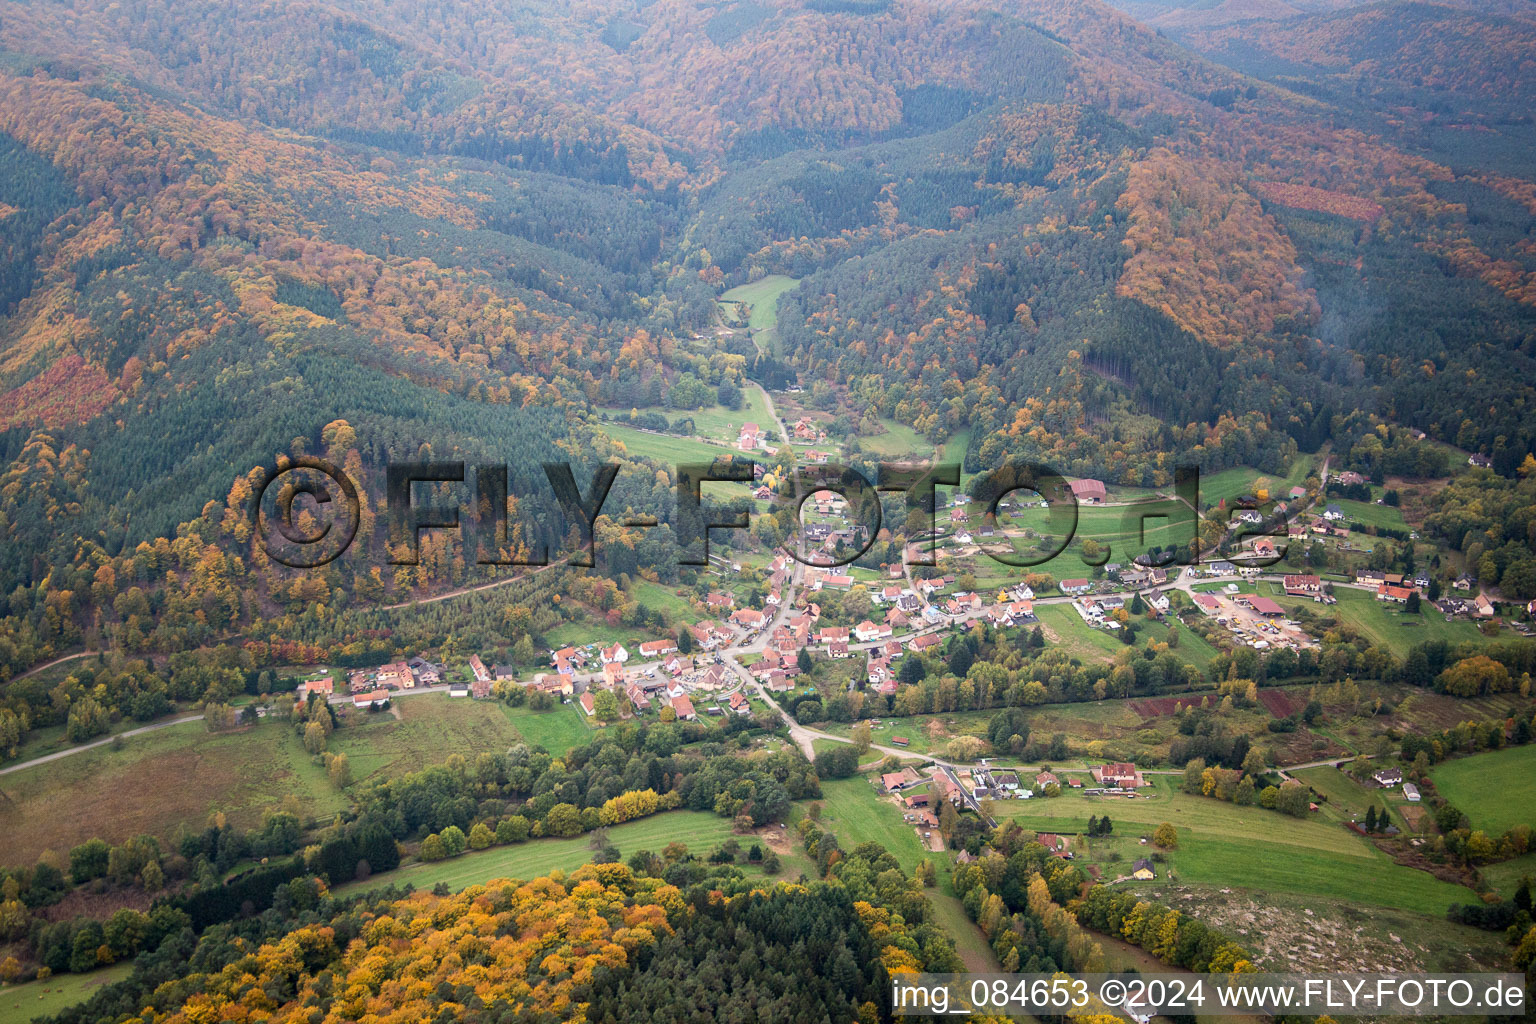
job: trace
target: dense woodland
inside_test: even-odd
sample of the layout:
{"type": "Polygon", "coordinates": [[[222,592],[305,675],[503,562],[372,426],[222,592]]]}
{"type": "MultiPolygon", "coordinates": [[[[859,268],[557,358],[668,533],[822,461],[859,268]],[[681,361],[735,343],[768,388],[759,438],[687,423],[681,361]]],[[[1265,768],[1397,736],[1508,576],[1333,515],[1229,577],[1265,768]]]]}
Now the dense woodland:
{"type": "MultiPolygon", "coordinates": [[[[1101,6],[1034,0],[1012,15],[911,4],[705,7],[679,2],[584,12],[447,4],[431,19],[394,7],[315,12],[278,1],[233,13],[146,2],[7,7],[0,34],[14,54],[0,76],[0,594],[0,679],[86,642],[163,656],[245,631],[261,658],[338,644],[353,661],[385,649],[368,609],[494,576],[469,545],[429,537],[418,566],[387,565],[382,465],[406,457],[508,464],[511,530],[493,543],[502,558],[528,560],[572,537],[537,464],[574,457],[578,480],[621,450],[601,435],[593,407],[676,409],[666,429],[686,433],[688,412],[749,384],[813,383],[841,438],[894,418],[936,442],[968,430],[967,470],[1026,459],[1128,485],[1167,485],[1177,462],[1281,471],[1298,450],[1353,446],[1388,422],[1492,459],[1493,474],[1458,487],[1503,492],[1532,451],[1536,187],[1476,152],[1517,144],[1518,127],[1494,125],[1456,162],[1406,130],[1374,135],[1381,95],[1336,96],[1338,124],[1318,120],[1305,99],[1210,63],[1101,6]],[[242,524],[266,467],[281,456],[322,455],[346,467],[365,489],[357,556],[304,576],[273,565],[242,524]],[[776,346],[715,338],[717,294],[769,272],[802,278],[780,301],[776,346]]],[[[1382,80],[1457,97],[1502,94],[1496,56],[1521,44],[1527,23],[1415,5],[1417,33],[1382,80]],[[1477,46],[1494,56],[1446,70],[1477,46]]],[[[1288,62],[1287,88],[1381,56],[1346,16],[1243,44],[1288,62]]],[[[677,573],[666,530],[632,533],[603,522],[615,593],[582,593],[580,605],[635,622],[621,579],[677,573]]],[[[1475,544],[1479,579],[1519,595],[1528,590],[1530,538],[1447,511],[1435,527],[1456,546],[1475,544]]],[[[671,518],[671,471],[627,462],[609,504],[671,518]]],[[[540,610],[498,639],[536,641],[564,610],[540,610]]],[[[1457,99],[1436,116],[1472,116],[1457,99]]]]}

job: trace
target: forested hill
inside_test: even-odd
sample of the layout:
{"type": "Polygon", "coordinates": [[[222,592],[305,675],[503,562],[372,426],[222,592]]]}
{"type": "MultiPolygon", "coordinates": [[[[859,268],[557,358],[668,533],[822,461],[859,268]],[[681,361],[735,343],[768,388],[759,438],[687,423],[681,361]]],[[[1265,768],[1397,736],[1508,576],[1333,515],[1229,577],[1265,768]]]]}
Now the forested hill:
{"type": "MultiPolygon", "coordinates": [[[[1196,51],[1094,0],[989,3],[851,0],[432,3],[0,2],[0,585],[10,597],[0,665],[66,644],[122,591],[196,577],[206,593],[181,610],[207,634],[286,602],[359,594],[381,602],[478,572],[454,553],[382,581],[349,568],[305,587],[252,587],[247,569],[264,570],[238,526],[254,468],[302,451],[354,459],[377,508],[384,459],[405,454],[474,460],[502,451],[524,468],[569,451],[588,462],[619,451],[594,429],[594,407],[652,406],[681,380],[710,387],[794,378],[837,382],[826,401],[850,425],[888,416],[937,441],[969,428],[972,469],[1026,456],[1118,483],[1165,484],[1178,460],[1276,469],[1298,448],[1351,444],[1386,419],[1487,456],[1508,476],[1532,447],[1536,200],[1523,124],[1469,110],[1459,97],[1499,91],[1523,45],[1522,23],[1404,4],[1416,24],[1467,24],[1448,50],[1405,39],[1403,65],[1374,78],[1377,56],[1323,19],[1280,74],[1230,58],[1273,43],[1264,33],[1196,51]],[[803,279],[782,301],[777,349],[716,336],[716,296],[771,272],[803,279]],[[1404,85],[1429,63],[1458,65],[1444,102],[1404,85]]],[[[628,485],[634,505],[667,511],[665,473],[628,485]]],[[[561,530],[547,506],[529,510],[525,548],[561,530]]]]}

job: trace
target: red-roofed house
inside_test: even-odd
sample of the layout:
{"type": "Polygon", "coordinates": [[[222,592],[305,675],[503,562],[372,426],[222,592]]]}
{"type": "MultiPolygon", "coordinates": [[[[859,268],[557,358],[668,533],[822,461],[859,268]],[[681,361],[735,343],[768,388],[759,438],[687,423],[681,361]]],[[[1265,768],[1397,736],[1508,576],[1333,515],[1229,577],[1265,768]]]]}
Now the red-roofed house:
{"type": "Polygon", "coordinates": [[[648,659],[653,659],[677,652],[676,642],[670,639],[643,642],[639,646],[639,652],[642,657],[648,659]]]}
{"type": "Polygon", "coordinates": [[[1289,574],[1283,577],[1283,584],[1286,594],[1290,596],[1315,596],[1321,593],[1323,583],[1317,575],[1289,574]]]}
{"type": "Polygon", "coordinates": [[[670,704],[680,721],[692,721],[697,717],[693,703],[686,695],[680,695],[672,698],[670,704]]]}
{"type": "Polygon", "coordinates": [[[1084,479],[1071,482],[1072,493],[1078,501],[1093,504],[1099,504],[1106,500],[1107,496],[1106,486],[1101,481],[1094,479],[1084,479]]]}
{"type": "Polygon", "coordinates": [[[1143,777],[1133,764],[1122,762],[1090,767],[1090,773],[1096,781],[1106,788],[1115,788],[1130,789],[1139,788],[1145,784],[1143,777]]]}

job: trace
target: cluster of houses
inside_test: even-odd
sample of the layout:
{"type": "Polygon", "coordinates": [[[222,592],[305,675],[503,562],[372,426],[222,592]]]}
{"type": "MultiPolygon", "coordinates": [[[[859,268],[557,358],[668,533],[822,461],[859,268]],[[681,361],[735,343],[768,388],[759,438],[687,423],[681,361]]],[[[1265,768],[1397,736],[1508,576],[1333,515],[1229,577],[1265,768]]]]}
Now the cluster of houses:
{"type": "MultiPolygon", "coordinates": [[[[749,421],[742,424],[739,430],[736,446],[739,451],[748,453],[756,451],[773,451],[774,447],[769,434],[754,422],[749,421]]],[[[789,440],[796,444],[814,444],[825,443],[827,439],[826,433],[821,427],[808,417],[802,417],[789,427],[790,435],[789,440]]],[[[819,461],[825,462],[827,457],[824,453],[814,452],[807,455],[819,456],[819,461]]]]}
{"type": "MultiPolygon", "coordinates": [[[[371,669],[355,669],[347,674],[347,687],[355,707],[362,709],[385,707],[396,692],[441,685],[443,668],[416,655],[410,659],[393,662],[371,669]]],[[[491,697],[489,676],[483,684],[450,683],[450,696],[473,696],[480,700],[491,697]]],[[[312,678],[304,682],[304,695],[320,694],[328,699],[333,695],[334,683],[328,674],[321,678],[312,678]]],[[[478,664],[479,658],[474,658],[471,665],[478,664]]]]}

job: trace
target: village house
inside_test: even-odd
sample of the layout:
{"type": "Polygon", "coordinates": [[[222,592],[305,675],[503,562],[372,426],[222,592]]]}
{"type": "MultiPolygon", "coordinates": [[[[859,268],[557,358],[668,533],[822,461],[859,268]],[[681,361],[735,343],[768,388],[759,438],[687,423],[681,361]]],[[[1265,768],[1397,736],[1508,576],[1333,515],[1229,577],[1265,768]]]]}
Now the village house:
{"type": "Polygon", "coordinates": [[[654,660],[676,652],[677,648],[676,642],[668,638],[663,640],[649,641],[641,643],[638,648],[641,657],[646,660],[654,660]]]}
{"type": "Polygon", "coordinates": [[[557,665],[562,662],[566,662],[574,666],[578,666],[585,662],[585,654],[573,647],[567,646],[551,653],[551,663],[557,665]]]}
{"type": "Polygon", "coordinates": [[[643,688],[631,682],[625,689],[625,696],[638,712],[649,711],[651,700],[643,688]]]}
{"type": "Polygon", "coordinates": [[[574,681],[569,673],[557,673],[555,674],[539,674],[530,685],[532,689],[562,697],[571,697],[574,692],[574,681]]]}
{"type": "Polygon", "coordinates": [[[406,662],[401,661],[384,665],[378,669],[375,680],[376,686],[380,688],[407,689],[413,688],[415,684],[414,676],[406,662]]]}
{"type": "Polygon", "coordinates": [[[763,612],[753,609],[737,609],[730,617],[730,621],[748,630],[754,630],[760,628],[767,619],[763,612]]]}
{"type": "Polygon", "coordinates": [[[600,660],[602,664],[618,663],[623,665],[629,658],[629,653],[625,647],[618,642],[600,651],[600,660]]]}
{"type": "Polygon", "coordinates": [[[1319,576],[1308,574],[1288,574],[1283,577],[1283,586],[1285,593],[1289,596],[1302,596],[1315,597],[1322,594],[1322,582],[1319,576]]]}
{"type": "Polygon", "coordinates": [[[1380,770],[1371,776],[1377,784],[1385,788],[1392,788],[1401,784],[1403,780],[1403,771],[1398,768],[1380,770]]]}
{"type": "Polygon", "coordinates": [[[1404,604],[1414,592],[1412,588],[1383,583],[1377,588],[1376,597],[1378,601],[1390,602],[1404,604]]]}
{"type": "Polygon", "coordinates": [[[1341,521],[1346,518],[1345,514],[1340,506],[1334,502],[1327,505],[1323,514],[1323,518],[1333,522],[1341,521]]]}
{"type": "Polygon", "coordinates": [[[1472,614],[1477,617],[1488,618],[1495,616],[1496,610],[1490,599],[1484,594],[1480,592],[1472,601],[1472,614]]]}
{"type": "Polygon", "coordinates": [[[478,655],[471,655],[468,660],[468,664],[474,679],[477,681],[490,681],[492,677],[490,673],[478,655]]]}
{"type": "Polygon", "coordinates": [[[919,654],[938,646],[943,642],[943,638],[936,633],[926,633],[914,637],[910,640],[908,645],[910,649],[919,654]]]}
{"type": "Polygon", "coordinates": [[[334,693],[334,679],[328,674],[304,680],[303,689],[305,697],[315,695],[328,697],[334,693]]]}
{"type": "Polygon", "coordinates": [[[1079,578],[1061,580],[1058,586],[1063,594],[1074,596],[1088,593],[1092,588],[1092,583],[1087,579],[1079,578]]]}
{"type": "Polygon", "coordinates": [[[1037,841],[1053,856],[1064,859],[1073,859],[1073,854],[1067,848],[1066,842],[1061,836],[1049,833],[1042,833],[1037,836],[1037,841]]]}
{"type": "Polygon", "coordinates": [[[737,444],[738,450],[745,452],[750,452],[757,449],[762,438],[760,429],[755,422],[747,422],[742,424],[739,432],[737,444]]]}
{"type": "Polygon", "coordinates": [[[356,694],[353,698],[354,707],[360,709],[372,709],[387,706],[390,700],[390,691],[383,689],[375,690],[356,694]]]}
{"type": "Polygon", "coordinates": [[[887,638],[892,635],[891,627],[882,623],[878,624],[866,619],[853,628],[853,632],[859,642],[868,643],[887,638]]]}
{"type": "Polygon", "coordinates": [[[732,594],[716,591],[707,594],[705,601],[706,608],[713,613],[721,613],[735,607],[735,599],[732,594]]]}
{"type": "Polygon", "coordinates": [[[1144,778],[1134,764],[1122,762],[1090,767],[1090,773],[1096,782],[1105,788],[1134,789],[1140,788],[1146,784],[1144,778]]]}
{"type": "Polygon", "coordinates": [[[591,717],[595,715],[595,699],[593,694],[590,690],[582,693],[578,699],[578,703],[581,709],[587,716],[591,717]]]}
{"type": "Polygon", "coordinates": [[[1145,858],[1140,858],[1133,863],[1132,877],[1137,880],[1151,880],[1155,878],[1156,874],[1151,861],[1145,858]]]}
{"type": "Polygon", "coordinates": [[[694,706],[690,699],[684,695],[678,695],[671,699],[670,704],[680,721],[691,721],[696,720],[697,716],[694,706]]]}

